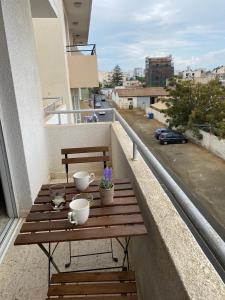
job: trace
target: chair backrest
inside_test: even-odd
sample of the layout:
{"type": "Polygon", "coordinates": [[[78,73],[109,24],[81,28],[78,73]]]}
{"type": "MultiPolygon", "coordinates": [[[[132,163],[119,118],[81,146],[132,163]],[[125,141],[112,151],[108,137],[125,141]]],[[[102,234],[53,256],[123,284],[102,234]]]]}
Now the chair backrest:
{"type": "Polygon", "coordinates": [[[98,162],[103,162],[104,164],[104,169],[106,166],[106,161],[110,161],[109,152],[109,147],[107,146],[100,146],[96,147],[91,147],[73,148],[69,148],[61,149],[61,154],[66,156],[62,159],[62,164],[66,165],[65,166],[67,181],[68,183],[68,176],[69,170],[68,166],[71,164],[83,163],[98,162]],[[99,154],[94,156],[72,157],[68,157],[68,155],[72,155],[81,154],[84,153],[97,153],[99,154]]]}

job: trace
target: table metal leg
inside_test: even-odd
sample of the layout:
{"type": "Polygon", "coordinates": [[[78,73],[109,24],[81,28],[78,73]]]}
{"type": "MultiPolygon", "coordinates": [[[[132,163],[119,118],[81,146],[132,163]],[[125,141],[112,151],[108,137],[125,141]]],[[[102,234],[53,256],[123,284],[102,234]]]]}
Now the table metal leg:
{"type": "Polygon", "coordinates": [[[60,271],[57,265],[53,259],[53,257],[51,253],[51,245],[49,242],[49,246],[48,249],[49,247],[48,251],[43,245],[44,244],[38,244],[38,245],[44,253],[48,258],[48,280],[50,284],[50,276],[51,264],[52,264],[57,272],[60,273],[60,271]]]}
{"type": "Polygon", "coordinates": [[[124,251],[124,255],[123,259],[122,268],[123,271],[127,271],[128,268],[128,271],[130,266],[129,263],[129,257],[128,250],[130,239],[130,237],[126,238],[125,239],[125,245],[123,245],[123,243],[118,239],[120,238],[116,238],[116,239],[120,245],[123,249],[124,251]],[[126,261],[127,263],[127,268],[125,265],[126,261]]]}

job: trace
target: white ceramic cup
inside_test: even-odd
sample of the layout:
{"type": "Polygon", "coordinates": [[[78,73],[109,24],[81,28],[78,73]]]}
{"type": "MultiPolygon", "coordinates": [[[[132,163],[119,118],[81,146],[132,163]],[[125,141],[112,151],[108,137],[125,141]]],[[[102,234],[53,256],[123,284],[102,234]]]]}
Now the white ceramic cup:
{"type": "Polygon", "coordinates": [[[77,173],[73,174],[73,178],[76,186],[78,190],[83,191],[85,191],[89,186],[89,184],[95,180],[95,174],[93,173],[89,173],[85,171],[81,171],[79,172],[75,172],[77,173]]]}
{"type": "Polygon", "coordinates": [[[90,202],[86,199],[82,198],[78,198],[80,199],[72,200],[69,205],[71,211],[68,214],[68,219],[70,223],[78,225],[84,224],[88,219],[90,210],[90,202]]]}

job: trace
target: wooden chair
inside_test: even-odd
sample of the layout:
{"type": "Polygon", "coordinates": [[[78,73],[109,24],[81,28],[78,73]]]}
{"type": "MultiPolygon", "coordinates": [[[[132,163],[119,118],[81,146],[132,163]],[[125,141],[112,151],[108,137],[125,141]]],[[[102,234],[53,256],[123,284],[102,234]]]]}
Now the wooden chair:
{"type": "Polygon", "coordinates": [[[91,147],[73,148],[69,148],[61,149],[61,154],[66,156],[62,159],[62,164],[66,165],[65,166],[67,182],[68,182],[69,170],[69,165],[71,164],[84,163],[99,162],[103,162],[105,169],[107,161],[110,161],[109,152],[109,147],[107,146],[100,146],[98,147],[91,147]],[[95,153],[95,156],[91,156],[75,157],[67,157],[70,155],[83,154],[85,153],[95,153]],[[97,157],[96,153],[98,153],[97,157]]]}
{"type": "MultiPolygon", "coordinates": [[[[73,148],[69,148],[61,149],[61,154],[66,156],[62,159],[62,164],[65,164],[65,166],[67,182],[68,184],[69,170],[69,164],[86,163],[99,162],[103,162],[103,167],[106,168],[106,165],[107,161],[110,161],[109,151],[109,147],[107,146],[99,146],[97,147],[91,147],[73,148]],[[79,157],[68,157],[68,155],[77,155],[83,154],[87,153],[94,153],[95,155],[79,157]]],[[[69,242],[69,262],[65,264],[66,269],[67,268],[69,267],[71,263],[71,259],[74,257],[103,254],[110,253],[112,254],[112,259],[115,263],[119,260],[115,257],[114,258],[113,250],[112,239],[110,239],[110,251],[106,251],[81,255],[73,256],[71,250],[71,242],[69,242]]]]}
{"type": "Polygon", "coordinates": [[[135,275],[133,271],[120,272],[88,272],[86,273],[74,272],[53,274],[51,280],[47,295],[48,297],[46,300],[56,299],[56,297],[60,297],[57,299],[78,300],[138,300],[136,284],[135,279],[135,275]]]}

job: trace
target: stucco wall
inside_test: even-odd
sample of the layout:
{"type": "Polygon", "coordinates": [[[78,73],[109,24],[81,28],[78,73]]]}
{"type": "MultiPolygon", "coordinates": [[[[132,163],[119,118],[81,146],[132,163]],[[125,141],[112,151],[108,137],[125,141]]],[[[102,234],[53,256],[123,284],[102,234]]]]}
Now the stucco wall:
{"type": "Polygon", "coordinates": [[[65,46],[65,39],[63,36],[65,32],[63,27],[64,25],[63,21],[59,18],[45,18],[39,19],[37,18],[33,19],[33,25],[34,29],[38,60],[38,64],[41,81],[41,84],[43,97],[63,97],[65,103],[68,109],[72,108],[71,103],[70,87],[69,83],[69,79],[65,46]]]}
{"type": "Polygon", "coordinates": [[[200,140],[197,139],[193,137],[193,135],[191,132],[187,131],[186,134],[193,142],[198,144],[205,148],[212,153],[225,160],[225,139],[220,139],[216,136],[212,134],[208,133],[204,131],[200,130],[200,134],[201,133],[203,138],[200,140]]]}
{"type": "Polygon", "coordinates": [[[155,299],[159,300],[192,299],[205,300],[218,299],[222,300],[225,296],[225,286],[213,267],[204,254],[186,225],[179,215],[168,197],[153,174],[140,156],[138,161],[131,161],[132,153],[132,143],[118,122],[112,124],[112,131],[111,135],[112,139],[113,167],[114,175],[119,178],[124,177],[131,178],[148,232],[147,236],[132,238],[131,253],[135,268],[140,295],[139,299],[144,300],[155,299]]]}
{"type": "MultiPolygon", "coordinates": [[[[62,157],[61,152],[61,148],[81,147],[102,146],[110,146],[111,140],[111,130],[110,132],[111,123],[91,123],[89,124],[63,125],[47,125],[45,129],[46,131],[48,142],[48,153],[49,165],[50,171],[52,178],[57,177],[61,177],[65,175],[65,166],[61,162],[62,157]]],[[[87,168],[91,171],[99,172],[99,165],[102,172],[103,163],[91,164],[83,164],[71,165],[68,172],[73,173],[77,170],[82,170],[87,168]]]]}
{"type": "Polygon", "coordinates": [[[1,103],[1,119],[11,173],[13,186],[19,212],[21,216],[29,209],[42,183],[48,180],[48,165],[46,151],[46,143],[45,134],[43,126],[43,112],[40,106],[41,98],[40,84],[36,60],[36,53],[29,0],[22,1],[1,1],[0,7],[4,17],[0,16],[0,30],[1,34],[0,53],[0,63],[2,70],[0,76],[0,83],[1,87],[0,91],[1,103]]]}
{"type": "Polygon", "coordinates": [[[137,107],[142,109],[146,109],[145,108],[150,106],[150,97],[137,97],[137,107]]]}
{"type": "Polygon", "coordinates": [[[98,87],[99,84],[98,79],[97,59],[97,55],[68,55],[67,59],[68,59],[70,86],[72,88],[85,88],[98,87]]]}
{"type": "Polygon", "coordinates": [[[148,114],[150,112],[154,114],[154,119],[155,119],[164,124],[166,124],[166,118],[164,114],[150,107],[146,107],[146,114],[148,114]]]}

